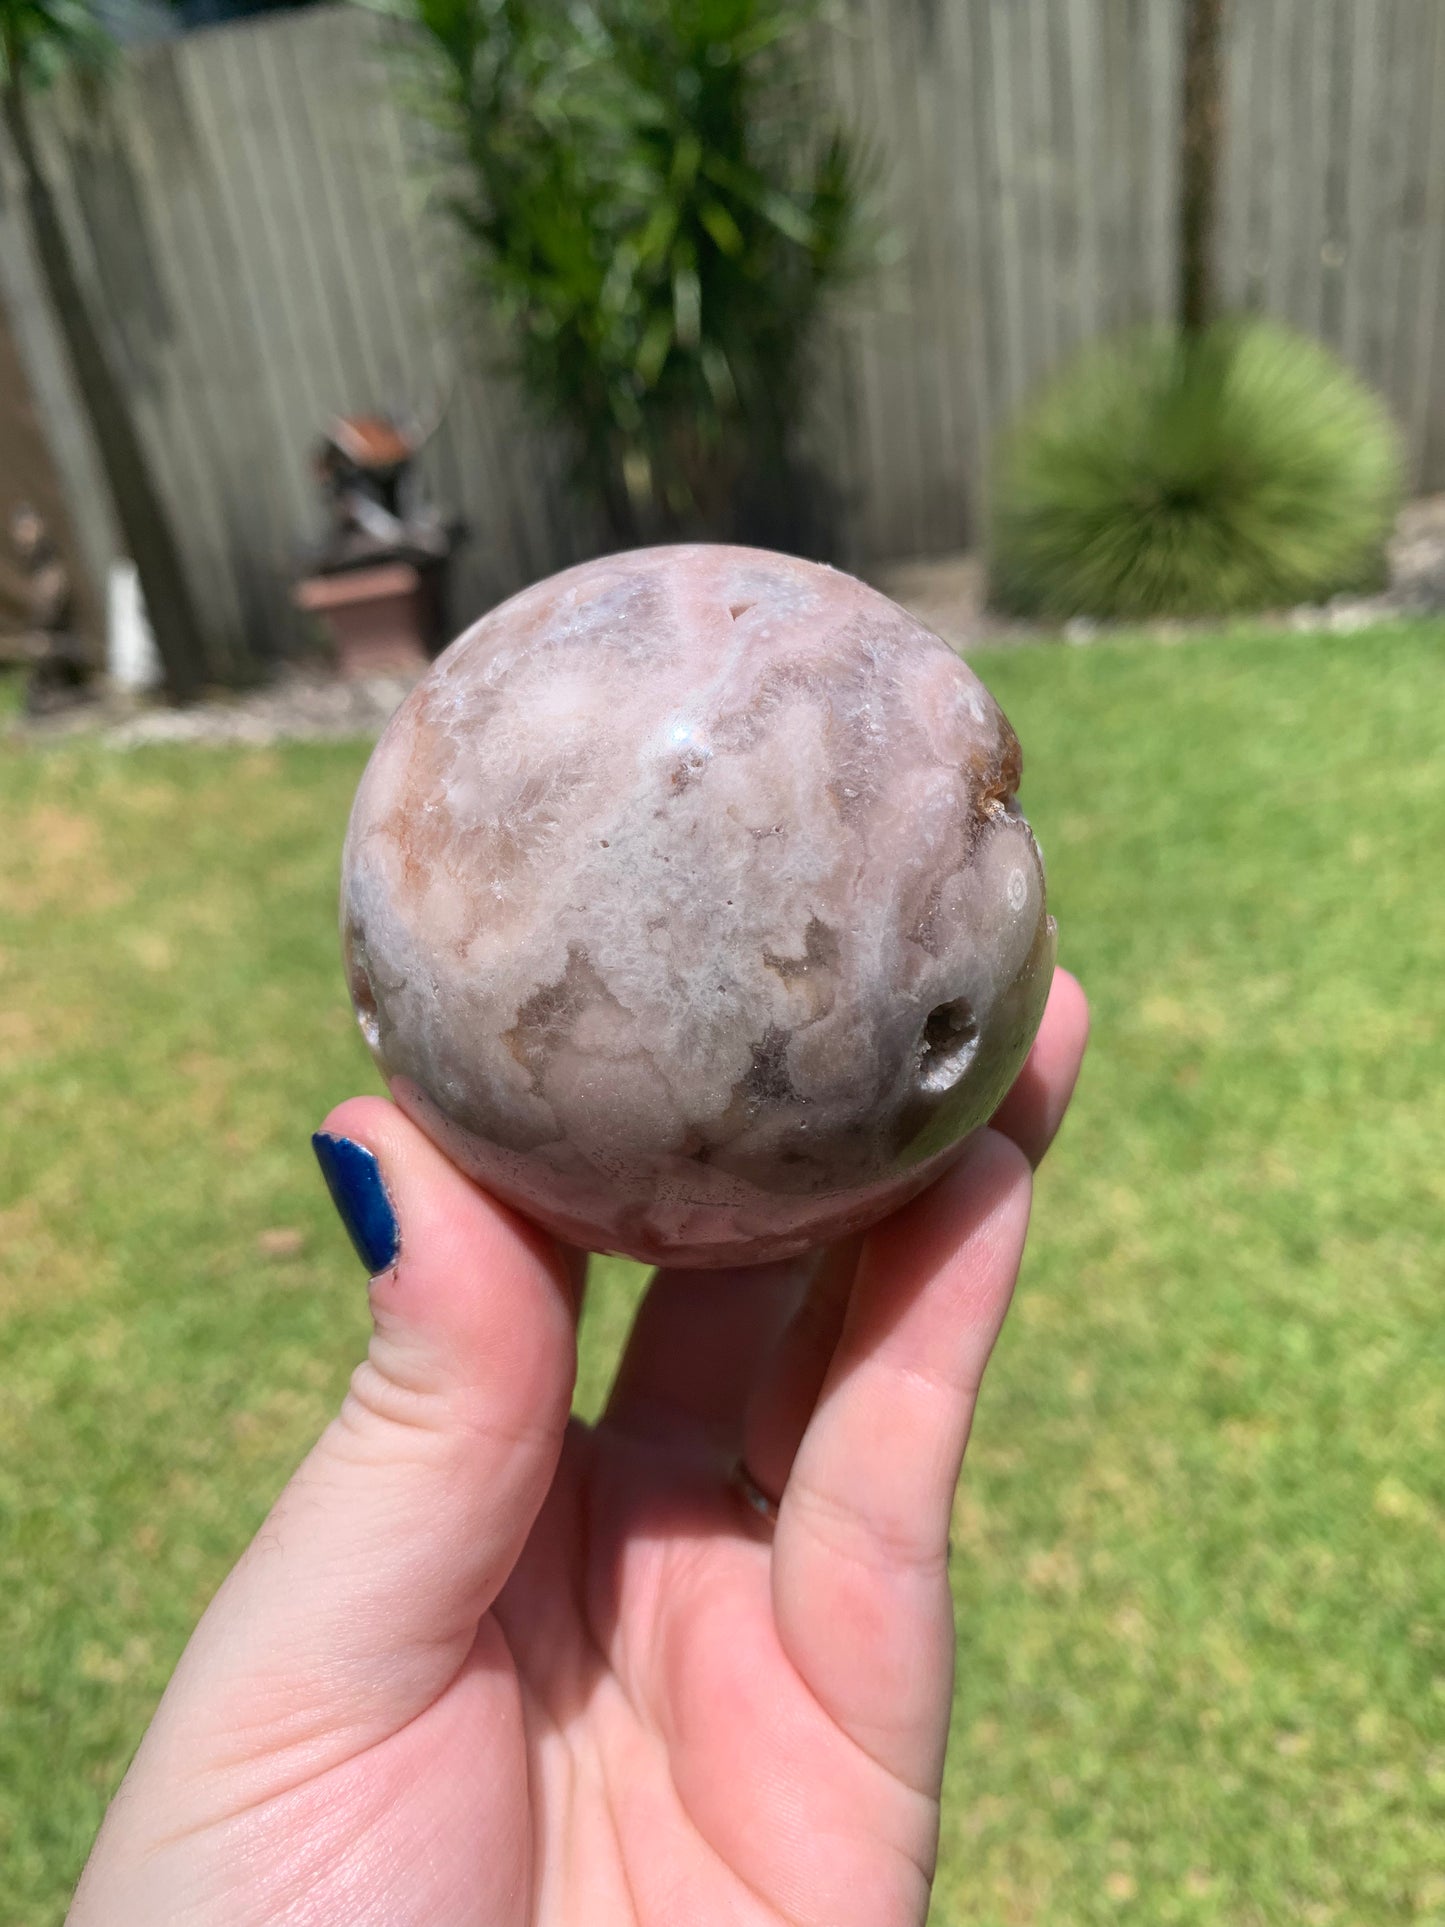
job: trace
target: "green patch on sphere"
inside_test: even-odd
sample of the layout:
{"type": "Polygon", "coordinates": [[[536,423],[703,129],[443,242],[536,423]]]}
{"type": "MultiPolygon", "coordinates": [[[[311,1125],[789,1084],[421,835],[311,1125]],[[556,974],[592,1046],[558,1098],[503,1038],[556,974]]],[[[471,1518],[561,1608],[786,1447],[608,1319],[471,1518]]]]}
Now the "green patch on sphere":
{"type": "Polygon", "coordinates": [[[1136,331],[1085,350],[1035,401],[999,446],[994,475],[990,580],[995,606],[1019,616],[1053,621],[1079,616],[1110,620],[1222,615],[1323,600],[1338,593],[1369,591],[1383,581],[1386,541],[1401,494],[1399,439],[1383,402],[1324,347],[1274,323],[1246,320],[1221,323],[1194,341],[1162,327],[1136,331]]]}

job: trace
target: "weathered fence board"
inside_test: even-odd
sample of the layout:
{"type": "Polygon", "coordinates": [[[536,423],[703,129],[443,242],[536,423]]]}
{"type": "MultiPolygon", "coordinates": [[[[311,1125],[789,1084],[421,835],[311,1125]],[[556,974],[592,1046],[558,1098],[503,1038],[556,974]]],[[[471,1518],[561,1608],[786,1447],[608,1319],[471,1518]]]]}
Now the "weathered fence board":
{"type": "Polygon", "coordinates": [[[1418,486],[1445,488],[1445,355],[1441,355],[1442,241],[1445,237],[1445,21],[1438,0],[1255,0],[1233,8],[1227,93],[1222,261],[1226,296],[1233,305],[1273,313],[1332,344],[1389,398],[1405,431],[1412,479],[1418,486]]]}
{"type": "MultiPolygon", "coordinates": [[[[474,609],[595,547],[596,527],[566,485],[563,454],[502,373],[501,346],[464,294],[455,242],[435,212],[373,15],[340,8],[273,17],[132,51],[100,94],[61,88],[40,117],[63,213],[219,640],[218,657],[275,653],[291,625],[286,592],[315,513],[308,454],[329,413],[392,406],[442,410],[424,468],[434,495],[470,525],[458,572],[458,610],[474,609]]],[[[888,265],[840,304],[827,327],[808,442],[840,505],[838,558],[852,564],[955,547],[976,537],[984,514],[988,453],[1001,426],[1055,364],[1095,333],[1173,310],[1181,0],[838,0],[819,46],[820,85],[876,152],[888,265]]],[[[1445,487],[1445,27],[1440,0],[1243,0],[1229,10],[1220,247],[1222,284],[1232,305],[1275,313],[1334,344],[1388,394],[1406,430],[1414,482],[1445,487]]],[[[12,191],[0,201],[0,282],[37,389],[57,418],[67,406],[12,191]]],[[[77,513],[110,540],[93,465],[81,457],[72,401],[62,462],[77,513]]]]}

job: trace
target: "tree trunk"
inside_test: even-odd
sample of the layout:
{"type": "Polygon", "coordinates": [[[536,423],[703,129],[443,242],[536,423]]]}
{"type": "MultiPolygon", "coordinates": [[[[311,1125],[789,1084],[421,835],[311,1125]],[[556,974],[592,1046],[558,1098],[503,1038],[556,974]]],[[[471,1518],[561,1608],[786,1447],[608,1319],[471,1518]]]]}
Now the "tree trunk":
{"type": "Polygon", "coordinates": [[[206,677],[203,639],[181,560],[124,393],[117,382],[83,294],[33,136],[23,89],[12,64],[1,96],[5,124],[19,162],[37,260],[96,443],[125,544],[137,571],[172,700],[183,703],[195,697],[206,677]]]}
{"type": "Polygon", "coordinates": [[[1179,321],[1186,339],[1201,335],[1217,316],[1216,224],[1223,107],[1222,40],[1224,0],[1185,0],[1179,219],[1179,321]]]}

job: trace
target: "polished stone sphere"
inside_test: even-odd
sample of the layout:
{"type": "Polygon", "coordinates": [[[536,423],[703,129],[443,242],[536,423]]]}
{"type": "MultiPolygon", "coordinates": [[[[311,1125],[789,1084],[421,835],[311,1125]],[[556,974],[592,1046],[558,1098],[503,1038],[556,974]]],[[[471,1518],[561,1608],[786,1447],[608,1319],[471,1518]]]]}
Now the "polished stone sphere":
{"type": "Polygon", "coordinates": [[[1022,1063],[1044,1008],[1055,950],[1039,850],[1015,800],[1022,762],[1015,734],[981,683],[948,646],[879,592],[829,568],[758,550],[702,545],[652,549],[593,561],[540,583],[497,608],[450,645],[398,711],[366,767],[351,814],[343,864],[342,929],[348,983],[362,1030],[397,1102],[483,1187],[572,1244],[661,1263],[707,1267],[783,1258],[864,1227],[925,1186],[996,1107],[1022,1063]]]}

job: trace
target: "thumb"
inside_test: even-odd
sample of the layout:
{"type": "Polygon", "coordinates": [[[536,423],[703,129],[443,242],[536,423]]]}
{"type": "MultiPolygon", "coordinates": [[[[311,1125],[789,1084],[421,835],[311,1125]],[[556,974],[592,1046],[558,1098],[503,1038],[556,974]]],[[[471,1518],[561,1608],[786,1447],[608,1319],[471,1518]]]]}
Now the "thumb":
{"type": "Polygon", "coordinates": [[[522,1549],[554,1476],[569,1412],[575,1372],[575,1308],[567,1261],[554,1243],[472,1185],[398,1109],[381,1099],[357,1098],[333,1111],[315,1142],[324,1175],[371,1278],[373,1337],[339,1413],[295,1475],[200,1623],[167,1698],[205,1700],[205,1721],[231,1750],[240,1731],[249,1753],[330,1750],[338,1741],[349,1752],[393,1731],[429,1704],[454,1677],[522,1549]]]}

